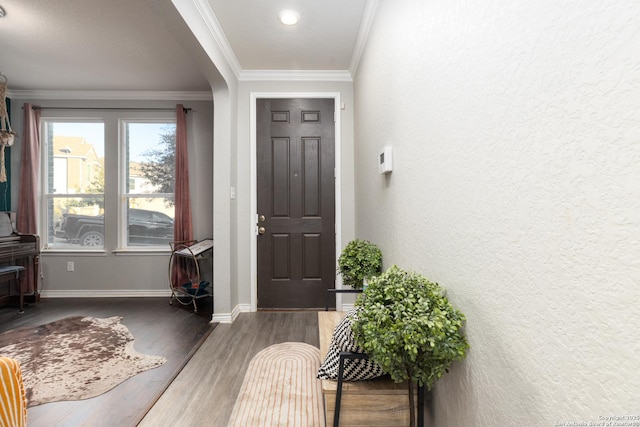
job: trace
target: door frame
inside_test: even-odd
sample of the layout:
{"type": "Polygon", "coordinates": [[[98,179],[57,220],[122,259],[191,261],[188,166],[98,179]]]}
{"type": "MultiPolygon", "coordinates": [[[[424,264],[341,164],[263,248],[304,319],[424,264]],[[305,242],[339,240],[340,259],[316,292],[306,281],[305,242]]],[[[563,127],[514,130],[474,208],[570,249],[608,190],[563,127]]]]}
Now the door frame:
{"type": "MultiPolygon", "coordinates": [[[[341,180],[341,118],[340,109],[341,101],[339,92],[250,92],[250,136],[251,140],[250,149],[250,208],[249,223],[251,239],[250,249],[251,255],[250,267],[251,295],[251,312],[257,312],[257,237],[258,233],[257,220],[257,125],[257,99],[290,98],[334,98],[335,136],[335,178],[334,182],[335,186],[335,260],[339,258],[342,229],[341,180]]],[[[342,281],[340,276],[336,274],[335,288],[342,288],[342,281]]],[[[336,310],[342,306],[341,294],[337,293],[336,310]]]]}

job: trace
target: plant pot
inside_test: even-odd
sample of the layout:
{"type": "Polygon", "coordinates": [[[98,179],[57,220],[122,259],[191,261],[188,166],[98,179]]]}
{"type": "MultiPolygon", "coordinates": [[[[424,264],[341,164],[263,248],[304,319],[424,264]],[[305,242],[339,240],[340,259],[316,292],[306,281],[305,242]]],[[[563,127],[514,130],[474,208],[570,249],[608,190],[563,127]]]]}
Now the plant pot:
{"type": "Polygon", "coordinates": [[[14,142],[15,138],[15,132],[2,130],[1,132],[0,130],[0,145],[5,146],[12,146],[14,142]]]}

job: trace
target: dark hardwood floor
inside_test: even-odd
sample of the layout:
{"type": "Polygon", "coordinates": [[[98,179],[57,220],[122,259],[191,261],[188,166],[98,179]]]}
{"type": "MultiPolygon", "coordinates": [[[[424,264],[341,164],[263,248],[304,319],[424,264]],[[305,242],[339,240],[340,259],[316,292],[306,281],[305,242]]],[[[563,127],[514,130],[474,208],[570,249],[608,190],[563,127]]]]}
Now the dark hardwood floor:
{"type": "Polygon", "coordinates": [[[142,373],[131,378],[101,396],[81,401],[56,402],[28,408],[28,423],[29,427],[78,426],[136,426],[215,327],[211,322],[210,299],[200,300],[199,314],[193,314],[191,306],[169,305],[169,298],[101,298],[75,299],[43,299],[37,303],[28,305],[20,316],[16,307],[8,306],[0,308],[0,333],[16,328],[34,326],[71,316],[85,316],[102,317],[121,316],[123,324],[127,326],[135,338],[134,348],[141,353],[165,356],[168,360],[165,365],[142,373]]]}

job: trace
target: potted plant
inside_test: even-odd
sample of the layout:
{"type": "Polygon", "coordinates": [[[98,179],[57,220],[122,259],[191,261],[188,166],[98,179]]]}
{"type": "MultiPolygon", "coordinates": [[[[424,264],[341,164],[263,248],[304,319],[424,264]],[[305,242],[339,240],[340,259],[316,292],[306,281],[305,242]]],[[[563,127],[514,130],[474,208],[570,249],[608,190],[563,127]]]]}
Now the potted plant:
{"type": "Polygon", "coordinates": [[[415,426],[414,384],[424,385],[430,390],[434,384],[449,368],[452,362],[464,359],[469,346],[462,330],[466,317],[451,305],[438,284],[431,282],[418,273],[403,270],[393,265],[382,274],[371,279],[362,296],[356,301],[355,306],[360,308],[353,329],[355,341],[396,382],[408,381],[411,427],[415,426]]]}
{"type": "Polygon", "coordinates": [[[382,252],[376,245],[366,240],[356,239],[349,242],[342,251],[338,261],[338,272],[342,275],[344,284],[355,289],[362,289],[364,280],[374,276],[381,272],[382,264],[382,252]]]}

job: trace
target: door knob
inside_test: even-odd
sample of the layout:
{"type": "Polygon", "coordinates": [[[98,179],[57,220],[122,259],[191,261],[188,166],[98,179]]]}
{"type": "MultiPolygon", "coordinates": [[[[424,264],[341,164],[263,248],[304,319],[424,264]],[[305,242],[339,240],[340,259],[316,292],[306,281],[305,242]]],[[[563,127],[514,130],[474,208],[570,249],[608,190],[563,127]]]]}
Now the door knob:
{"type": "Polygon", "coordinates": [[[266,230],[264,226],[263,228],[262,226],[258,228],[258,234],[262,235],[265,234],[266,230]]]}

